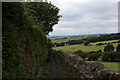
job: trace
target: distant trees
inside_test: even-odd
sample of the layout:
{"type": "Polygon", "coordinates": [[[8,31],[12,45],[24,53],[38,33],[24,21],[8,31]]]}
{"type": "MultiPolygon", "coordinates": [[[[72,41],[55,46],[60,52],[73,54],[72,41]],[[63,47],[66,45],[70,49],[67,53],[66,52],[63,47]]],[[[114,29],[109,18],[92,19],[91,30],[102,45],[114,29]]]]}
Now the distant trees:
{"type": "Polygon", "coordinates": [[[81,40],[70,40],[66,42],[56,43],[54,43],[54,47],[56,47],[68,45],[73,45],[78,44],[82,44],[84,42],[81,40]]]}
{"type": "Polygon", "coordinates": [[[73,45],[78,44],[82,44],[84,42],[81,40],[70,40],[66,43],[68,43],[68,45],[73,45]]]}
{"type": "Polygon", "coordinates": [[[120,44],[118,44],[116,48],[116,52],[114,52],[113,53],[114,49],[113,45],[109,44],[106,46],[105,46],[104,50],[105,52],[102,57],[102,60],[105,61],[120,61],[120,52],[119,54],[120,50],[120,44]]]}
{"type": "Polygon", "coordinates": [[[88,60],[93,60],[93,61],[98,59],[99,57],[100,56],[96,53],[93,53],[88,55],[88,60]]]}
{"type": "Polygon", "coordinates": [[[107,52],[113,52],[114,50],[114,48],[112,44],[107,44],[109,45],[105,46],[104,51],[107,52]]]}
{"type": "Polygon", "coordinates": [[[118,44],[116,48],[116,51],[119,52],[120,52],[120,44],[118,44]]]}
{"type": "Polygon", "coordinates": [[[102,59],[104,61],[120,61],[120,53],[114,52],[107,52],[103,54],[102,59]]]}
{"type": "Polygon", "coordinates": [[[96,60],[100,57],[102,56],[100,54],[101,50],[88,52],[84,52],[81,50],[77,50],[79,51],[73,52],[75,53],[79,56],[84,59],[88,58],[88,60],[96,60]]]}
{"type": "Polygon", "coordinates": [[[84,59],[87,57],[88,53],[83,52],[82,50],[78,50],[78,51],[74,53],[78,53],[76,54],[78,55],[84,59]]]}
{"type": "Polygon", "coordinates": [[[88,46],[89,42],[87,41],[83,44],[86,46],[88,46]]]}
{"type": "Polygon", "coordinates": [[[96,37],[87,38],[87,40],[85,41],[93,42],[106,41],[111,40],[115,40],[120,39],[120,33],[116,33],[118,34],[111,34],[105,35],[101,35],[98,37],[94,36],[96,37]]]}

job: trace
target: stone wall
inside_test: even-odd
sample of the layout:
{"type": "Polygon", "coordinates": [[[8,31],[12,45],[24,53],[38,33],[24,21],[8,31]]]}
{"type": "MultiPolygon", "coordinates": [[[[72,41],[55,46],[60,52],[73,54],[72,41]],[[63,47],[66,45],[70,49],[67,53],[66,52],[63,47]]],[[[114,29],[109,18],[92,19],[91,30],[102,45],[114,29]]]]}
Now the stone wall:
{"type": "Polygon", "coordinates": [[[110,80],[120,80],[120,71],[109,70],[108,68],[104,67],[104,65],[100,63],[96,62],[91,62],[85,61],[78,56],[72,53],[60,51],[57,51],[58,54],[62,57],[63,57],[63,58],[65,62],[66,63],[67,63],[72,66],[76,69],[78,70],[79,74],[83,76],[83,79],[87,79],[98,80],[107,80],[105,79],[110,80]]]}

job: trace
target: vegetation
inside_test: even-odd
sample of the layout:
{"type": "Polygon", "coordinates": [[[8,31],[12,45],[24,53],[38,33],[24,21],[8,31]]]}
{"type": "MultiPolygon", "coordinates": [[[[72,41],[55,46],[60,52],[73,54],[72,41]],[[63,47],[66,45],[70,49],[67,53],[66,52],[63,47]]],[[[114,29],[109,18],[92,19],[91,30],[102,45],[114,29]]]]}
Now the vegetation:
{"type": "Polygon", "coordinates": [[[114,50],[114,49],[113,45],[109,44],[106,46],[105,45],[104,51],[107,52],[113,52],[114,50]]]}
{"type": "MultiPolygon", "coordinates": [[[[70,52],[79,51],[77,50],[82,50],[83,52],[87,52],[100,50],[104,51],[104,49],[105,45],[97,46],[93,45],[89,46],[81,45],[68,45],[66,46],[56,47],[52,48],[56,50],[61,50],[70,52]]],[[[117,45],[117,43],[114,43],[113,46],[116,47],[117,45]]],[[[116,51],[116,49],[113,50],[116,51]]]]}
{"type": "Polygon", "coordinates": [[[119,52],[120,52],[120,44],[118,44],[117,48],[116,46],[116,51],[119,52]]]}
{"type": "MultiPolygon", "coordinates": [[[[114,62],[113,64],[116,62],[119,62],[120,60],[120,56],[119,49],[120,51],[119,47],[120,45],[118,44],[119,42],[119,38],[118,40],[114,40],[114,37],[113,40],[103,41],[99,41],[99,39],[97,43],[96,41],[91,43],[90,42],[92,41],[88,42],[91,38],[95,39],[92,37],[91,36],[89,40],[89,38],[85,39],[78,40],[79,41],[81,41],[84,43],[80,44],[80,43],[76,45],[76,44],[71,44],[73,45],[68,44],[68,42],[65,43],[64,41],[64,43],[67,45],[63,45],[59,47],[54,47],[53,49],[66,51],[70,52],[74,52],[72,53],[76,54],[82,58],[89,61],[97,61],[102,63],[106,66],[109,65],[109,62],[114,62]]],[[[77,40],[72,40],[70,41],[74,41],[74,43],[77,41],[77,40]]],[[[112,36],[116,34],[114,34],[109,35],[112,36]]],[[[117,66],[116,65],[116,64],[112,66],[114,66],[119,67],[117,66]]],[[[114,67],[110,66],[110,69],[114,67]]]]}
{"type": "Polygon", "coordinates": [[[43,24],[45,33],[48,34],[48,33],[53,31],[53,28],[52,27],[56,24],[58,24],[59,19],[61,16],[62,15],[58,15],[60,9],[52,4],[50,2],[49,4],[45,2],[40,2],[42,3],[28,3],[30,4],[29,7],[31,9],[30,12],[31,12],[34,17],[35,15],[36,23],[40,23],[43,24]]]}
{"type": "Polygon", "coordinates": [[[109,62],[97,61],[89,61],[92,62],[100,62],[101,63],[106,67],[113,70],[119,71],[120,69],[119,64],[120,66],[120,63],[118,62],[109,62]]]}
{"type": "Polygon", "coordinates": [[[58,14],[59,10],[58,7],[55,6],[50,3],[43,2],[39,3],[23,3],[15,2],[17,3],[10,2],[8,3],[2,3],[3,15],[2,14],[3,24],[3,29],[2,42],[3,46],[2,55],[3,60],[2,65],[3,63],[2,76],[4,78],[35,78],[35,77],[39,70],[44,64],[47,58],[48,54],[51,50],[52,48],[51,44],[49,40],[47,40],[46,35],[47,34],[52,30],[53,25],[57,24],[57,21],[58,23],[60,17],[58,14]],[[49,21],[48,19],[49,17],[49,21]],[[38,7],[35,7],[36,6],[38,7]],[[44,8],[46,9],[43,9],[44,8]],[[42,16],[44,17],[41,17],[42,16]]]}
{"type": "Polygon", "coordinates": [[[59,38],[54,38],[56,39],[50,38],[52,41],[52,43],[57,43],[66,42],[72,40],[77,40],[81,39],[80,40],[88,37],[86,36],[83,36],[79,37],[71,37],[59,38]]]}
{"type": "MultiPolygon", "coordinates": [[[[108,35],[104,35],[96,36],[97,37],[93,36],[94,37],[90,36],[86,38],[83,38],[83,37],[80,39],[75,40],[77,39],[74,40],[68,40],[67,38],[67,37],[61,39],[61,40],[65,39],[63,42],[62,41],[58,42],[54,42],[54,47],[64,46],[69,45],[83,44],[86,46],[90,45],[90,43],[102,41],[114,40],[115,41],[117,38],[118,40],[120,36],[118,35],[120,34],[112,34],[108,35]],[[65,42],[64,42],[66,39],[68,41],[65,42]],[[113,37],[113,38],[112,39],[112,37],[113,37]]],[[[96,46],[99,46],[108,44],[110,43],[100,43],[96,44],[96,46]]],[[[118,41],[115,42],[111,42],[111,44],[118,43],[120,42],[118,41]]],[[[59,39],[58,38],[58,40],[59,40],[59,39]]]]}

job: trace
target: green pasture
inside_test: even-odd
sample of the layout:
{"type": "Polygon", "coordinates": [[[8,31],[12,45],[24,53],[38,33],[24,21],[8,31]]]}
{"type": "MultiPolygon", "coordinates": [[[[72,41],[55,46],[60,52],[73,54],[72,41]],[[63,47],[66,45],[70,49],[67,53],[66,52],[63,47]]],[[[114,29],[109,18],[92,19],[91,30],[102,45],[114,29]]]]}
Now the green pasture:
{"type": "Polygon", "coordinates": [[[104,43],[110,43],[120,41],[118,40],[110,40],[106,41],[102,41],[91,43],[92,44],[104,43]]]}
{"type": "MultiPolygon", "coordinates": [[[[103,50],[106,45],[97,46],[93,45],[89,46],[81,45],[69,45],[65,46],[57,47],[52,48],[56,50],[61,50],[65,51],[72,52],[79,50],[82,50],[84,52],[88,52],[93,51],[102,50],[103,52],[103,50]]],[[[116,47],[117,45],[117,43],[114,43],[113,46],[116,47]]],[[[115,48],[115,50],[116,50],[116,49],[115,48]]]]}
{"type": "Polygon", "coordinates": [[[76,40],[80,39],[87,38],[86,36],[82,36],[80,37],[67,37],[67,39],[60,38],[56,39],[52,39],[53,44],[54,43],[57,43],[66,42],[70,40],[76,40]]]}
{"type": "Polygon", "coordinates": [[[97,61],[89,61],[92,62],[100,62],[101,63],[106,67],[110,69],[120,71],[120,62],[109,62],[97,61]]]}

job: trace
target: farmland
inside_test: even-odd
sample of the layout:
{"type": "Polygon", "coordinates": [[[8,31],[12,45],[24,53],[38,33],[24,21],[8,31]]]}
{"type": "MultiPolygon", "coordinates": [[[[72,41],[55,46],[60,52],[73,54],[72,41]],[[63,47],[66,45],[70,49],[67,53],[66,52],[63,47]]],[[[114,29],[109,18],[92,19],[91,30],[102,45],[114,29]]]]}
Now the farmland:
{"type": "Polygon", "coordinates": [[[118,62],[108,62],[96,61],[89,61],[92,62],[100,62],[101,63],[106,67],[113,70],[117,70],[117,72],[120,68],[120,63],[118,62]]]}
{"type": "MultiPolygon", "coordinates": [[[[105,46],[107,46],[109,44],[113,45],[114,49],[113,52],[116,52],[116,48],[118,44],[119,39],[115,40],[110,40],[102,41],[94,42],[90,42],[89,45],[86,46],[84,43],[80,44],[76,44],[70,45],[69,44],[67,45],[55,47],[53,47],[53,49],[58,50],[60,50],[74,53],[80,50],[81,51],[82,51],[83,55],[85,53],[89,54],[89,53],[93,51],[97,52],[97,51],[101,50],[102,54],[101,52],[100,54],[104,55],[105,52],[104,51],[105,46]],[[98,45],[98,44],[102,44],[103,45],[98,45]]],[[[119,70],[119,67],[118,67],[120,64],[119,62],[116,62],[112,61],[114,62],[108,61],[102,61],[102,56],[100,57],[96,60],[90,60],[90,62],[97,62],[101,63],[106,67],[112,70],[119,70]]],[[[92,36],[87,36],[89,37],[71,37],[64,39],[60,38],[62,39],[59,38],[58,40],[53,39],[55,40],[52,40],[53,43],[57,43],[64,42],[71,40],[82,40],[88,38],[92,38],[92,36]]],[[[89,62],[89,59],[88,58],[90,57],[86,57],[85,60],[86,58],[89,62]]],[[[77,55],[81,56],[78,54],[82,53],[80,52],[81,53],[77,54],[77,55]]],[[[83,42],[85,42],[84,40],[83,42]]],[[[95,54],[97,54],[96,52],[95,54]]],[[[88,56],[90,55],[86,55],[88,56]]]]}
{"type": "MultiPolygon", "coordinates": [[[[106,45],[97,46],[94,44],[103,43],[109,43],[114,42],[119,40],[110,40],[108,41],[104,41],[91,43],[90,42],[91,46],[86,46],[82,44],[83,45],[79,44],[81,45],[77,44],[79,45],[70,45],[58,47],[54,47],[53,49],[58,50],[62,50],[70,52],[73,52],[78,50],[82,50],[84,52],[95,51],[100,50],[104,51],[103,50],[106,45]]],[[[114,43],[113,46],[116,47],[117,45],[117,43],[114,43]]]]}
{"type": "Polygon", "coordinates": [[[72,37],[62,38],[52,39],[52,42],[55,43],[66,42],[70,40],[76,40],[80,39],[87,38],[86,36],[83,36],[79,37],[72,37]]]}

